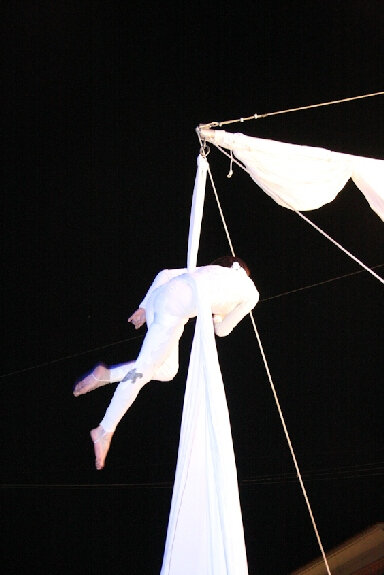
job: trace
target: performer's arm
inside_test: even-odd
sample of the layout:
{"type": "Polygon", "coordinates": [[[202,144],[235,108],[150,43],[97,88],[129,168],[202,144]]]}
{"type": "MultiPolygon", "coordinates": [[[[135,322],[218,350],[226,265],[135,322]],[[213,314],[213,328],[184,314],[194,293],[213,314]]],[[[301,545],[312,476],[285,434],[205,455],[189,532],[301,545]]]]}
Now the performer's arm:
{"type": "Polygon", "coordinates": [[[146,309],[147,301],[151,293],[158,287],[162,285],[168,281],[168,277],[167,270],[163,270],[157,274],[145,297],[141,303],[138,309],[128,318],[128,322],[133,324],[136,330],[143,326],[146,321],[146,309]]]}
{"type": "Polygon", "coordinates": [[[146,321],[146,313],[145,309],[140,307],[128,318],[128,322],[133,324],[136,330],[140,328],[146,321]]]}
{"type": "Polygon", "coordinates": [[[221,320],[221,316],[214,316],[213,320],[214,322],[214,330],[216,335],[220,337],[224,337],[228,335],[234,328],[255,306],[259,299],[259,295],[256,289],[255,289],[254,293],[249,297],[238,305],[221,320]]]}

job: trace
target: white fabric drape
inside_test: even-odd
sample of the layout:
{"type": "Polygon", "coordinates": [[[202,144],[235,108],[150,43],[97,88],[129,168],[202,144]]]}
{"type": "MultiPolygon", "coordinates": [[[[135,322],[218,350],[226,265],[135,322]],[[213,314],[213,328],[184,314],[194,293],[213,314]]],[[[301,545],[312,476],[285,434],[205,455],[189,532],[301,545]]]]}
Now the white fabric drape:
{"type": "Polygon", "coordinates": [[[264,139],[249,137],[239,133],[234,134],[219,130],[201,129],[201,136],[206,140],[233,151],[234,155],[242,162],[255,182],[280,205],[300,211],[316,209],[333,200],[351,177],[362,192],[372,208],[384,222],[384,160],[348,155],[330,151],[322,148],[303,146],[264,139]]]}
{"type": "Polygon", "coordinates": [[[208,162],[203,156],[199,155],[197,159],[197,169],[191,207],[188,243],[187,264],[188,271],[193,271],[197,264],[197,258],[203,213],[204,202],[205,198],[205,186],[208,167],[208,162]]]}
{"type": "MultiPolygon", "coordinates": [[[[242,520],[237,481],[237,475],[228,410],[216,348],[211,309],[199,287],[195,284],[198,307],[195,332],[192,348],[185,394],[177,465],[161,575],[248,575],[248,570],[242,520]]],[[[207,166],[206,159],[200,158],[198,165],[192,204],[191,224],[188,245],[188,265],[191,270],[196,266],[207,166]]]]}
{"type": "Polygon", "coordinates": [[[381,218],[384,222],[384,161],[369,158],[349,156],[353,169],[352,178],[354,182],[364,195],[371,207],[381,218]]]}

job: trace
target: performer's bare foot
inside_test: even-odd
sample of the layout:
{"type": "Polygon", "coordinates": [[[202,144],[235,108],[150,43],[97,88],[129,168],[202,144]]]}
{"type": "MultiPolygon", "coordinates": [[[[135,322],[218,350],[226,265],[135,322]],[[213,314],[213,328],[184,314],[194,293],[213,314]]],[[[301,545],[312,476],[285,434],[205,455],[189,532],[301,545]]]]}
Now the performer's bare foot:
{"type": "Polygon", "coordinates": [[[83,394],[87,393],[99,387],[106,385],[110,383],[109,376],[109,370],[102,364],[100,364],[88,375],[78,382],[75,386],[73,390],[73,395],[76,397],[83,394]]]}
{"type": "Polygon", "coordinates": [[[95,461],[95,465],[97,470],[103,469],[105,464],[105,460],[110,447],[111,440],[114,432],[106,432],[102,426],[99,426],[91,431],[90,434],[94,445],[95,461]]]}

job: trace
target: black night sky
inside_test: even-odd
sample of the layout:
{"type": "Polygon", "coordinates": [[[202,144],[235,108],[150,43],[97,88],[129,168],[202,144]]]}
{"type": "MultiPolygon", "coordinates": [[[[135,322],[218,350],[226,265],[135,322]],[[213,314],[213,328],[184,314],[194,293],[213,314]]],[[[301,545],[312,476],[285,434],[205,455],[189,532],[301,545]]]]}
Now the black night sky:
{"type": "MultiPolygon", "coordinates": [[[[99,422],[113,392],[112,385],[75,400],[72,395],[73,383],[98,362],[116,363],[136,357],[145,331],[135,332],[127,322],[159,269],[185,266],[190,207],[199,145],[194,128],[200,123],[225,120],[350,97],[384,90],[384,7],[381,0],[202,2],[105,2],[97,0],[40,2],[16,0],[2,3],[2,128],[3,142],[2,231],[2,433],[3,573],[16,575],[28,572],[153,575],[160,572],[172,491],[193,322],[187,328],[181,344],[181,368],[173,383],[150,382],[121,423],[103,471],[95,471],[89,430],[99,422]]],[[[383,286],[295,214],[276,205],[239,169],[228,179],[229,161],[213,147],[208,158],[236,253],[247,261],[261,296],[254,315],[325,550],[332,548],[383,518],[383,412],[381,399],[383,364],[383,286]]],[[[250,575],[287,575],[320,554],[250,321],[246,320],[230,336],[217,342],[232,425],[250,575]]],[[[271,117],[226,128],[247,135],[321,147],[350,154],[384,158],[384,96],[271,117]]],[[[332,203],[306,215],[380,275],[384,274],[383,224],[351,181],[332,203]]],[[[200,266],[229,251],[212,190],[208,184],[199,256],[200,266]]]]}

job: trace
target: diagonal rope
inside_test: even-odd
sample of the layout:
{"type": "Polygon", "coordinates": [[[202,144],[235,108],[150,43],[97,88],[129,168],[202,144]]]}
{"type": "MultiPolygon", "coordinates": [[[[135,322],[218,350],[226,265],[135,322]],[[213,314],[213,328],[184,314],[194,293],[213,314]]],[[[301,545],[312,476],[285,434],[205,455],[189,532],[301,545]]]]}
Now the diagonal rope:
{"type": "Polygon", "coordinates": [[[251,116],[230,120],[218,122],[213,122],[206,124],[200,124],[198,128],[204,128],[221,127],[225,125],[247,121],[257,119],[262,119],[271,116],[306,110],[320,107],[338,104],[381,95],[384,95],[384,91],[380,91],[378,92],[372,93],[330,101],[322,103],[304,106],[266,113],[260,115],[256,113],[251,116]]]}
{"type": "MultiPolygon", "coordinates": [[[[301,488],[319,546],[327,571],[328,575],[331,575],[331,573],[319,533],[309,500],[296,457],[286,424],[275,387],[272,378],[265,353],[262,344],[255,322],[252,311],[250,317],[254,331],[262,357],[270,385],[275,401],[288,445],[294,464],[301,488]]],[[[233,257],[235,254],[229,232],[219,200],[217,192],[208,163],[208,170],[212,186],[219,210],[220,215],[228,240],[233,257]]]]}
{"type": "Polygon", "coordinates": [[[223,225],[227,238],[230,248],[232,256],[235,256],[235,254],[232,242],[229,233],[221,206],[219,199],[213,179],[213,178],[210,167],[208,162],[208,172],[215,197],[223,225]]]}
{"type": "Polygon", "coordinates": [[[375,273],[372,269],[367,266],[360,260],[325,232],[321,228],[315,224],[301,212],[297,210],[290,206],[293,211],[305,221],[309,224],[337,247],[352,259],[356,262],[374,277],[379,280],[384,285],[384,278],[375,273]]]}

